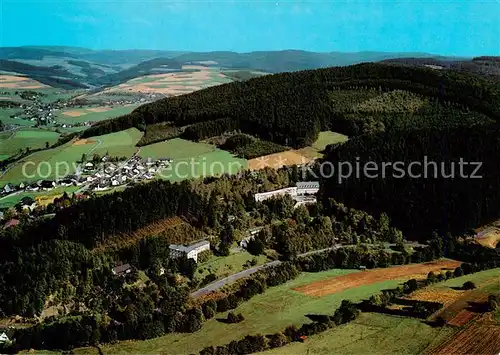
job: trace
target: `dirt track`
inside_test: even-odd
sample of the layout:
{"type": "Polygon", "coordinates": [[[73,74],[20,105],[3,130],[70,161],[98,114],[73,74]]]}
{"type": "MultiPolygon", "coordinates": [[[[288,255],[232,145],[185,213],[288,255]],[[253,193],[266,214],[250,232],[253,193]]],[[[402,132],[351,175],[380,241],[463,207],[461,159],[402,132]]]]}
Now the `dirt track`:
{"type": "Polygon", "coordinates": [[[406,280],[414,278],[421,279],[426,278],[429,272],[436,272],[445,269],[453,269],[460,265],[460,262],[449,260],[442,260],[435,262],[431,262],[423,264],[416,264],[377,269],[369,270],[361,272],[353,273],[320,281],[317,281],[307,285],[296,288],[294,290],[310,296],[315,296],[319,297],[343,291],[349,289],[384,281],[397,279],[406,280]]]}

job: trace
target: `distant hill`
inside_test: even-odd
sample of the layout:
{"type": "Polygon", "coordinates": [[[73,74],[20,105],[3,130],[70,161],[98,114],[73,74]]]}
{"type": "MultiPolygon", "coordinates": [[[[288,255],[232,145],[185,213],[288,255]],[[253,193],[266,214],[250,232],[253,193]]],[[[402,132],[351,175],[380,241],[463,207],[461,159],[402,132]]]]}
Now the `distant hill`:
{"type": "Polygon", "coordinates": [[[418,67],[427,67],[437,69],[459,71],[489,77],[496,80],[500,80],[500,56],[496,57],[492,56],[486,56],[482,57],[476,57],[471,60],[456,60],[444,58],[414,58],[410,57],[406,58],[394,58],[382,61],[385,63],[418,67]]]}
{"type": "MultiPolygon", "coordinates": [[[[300,50],[260,51],[241,53],[228,51],[196,52],[153,50],[95,50],[77,47],[57,46],[27,46],[23,47],[0,47],[0,59],[41,68],[17,71],[32,78],[33,72],[38,72],[36,79],[42,82],[48,80],[54,82],[54,76],[77,83],[77,87],[94,87],[115,85],[139,76],[155,73],[162,69],[181,70],[183,64],[192,63],[217,66],[225,69],[249,71],[259,71],[269,73],[289,72],[335,66],[345,66],[367,62],[376,62],[383,61],[408,65],[439,65],[451,69],[485,75],[498,76],[498,66],[492,65],[491,57],[476,58],[472,61],[468,58],[444,57],[426,53],[357,52],[348,53],[334,52],[312,52],[300,50]],[[55,70],[59,74],[50,74],[55,70]]],[[[61,87],[68,87],[65,82],[61,87]]]]}
{"type": "Polygon", "coordinates": [[[0,59],[0,71],[21,74],[25,75],[44,84],[55,87],[69,89],[86,88],[87,86],[79,81],[78,77],[60,67],[47,67],[35,66],[14,61],[0,59]]]}

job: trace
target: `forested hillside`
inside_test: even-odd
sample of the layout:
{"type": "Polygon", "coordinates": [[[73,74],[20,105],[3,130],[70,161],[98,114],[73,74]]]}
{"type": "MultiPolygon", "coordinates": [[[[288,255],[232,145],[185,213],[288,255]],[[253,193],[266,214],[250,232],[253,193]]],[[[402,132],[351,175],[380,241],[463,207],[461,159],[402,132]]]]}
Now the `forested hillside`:
{"type": "Polygon", "coordinates": [[[369,135],[350,140],[343,145],[331,146],[327,149],[326,161],[335,162],[350,162],[353,168],[358,160],[361,167],[361,178],[352,176],[338,183],[338,171],[332,178],[325,181],[323,195],[325,201],[331,197],[374,213],[385,211],[392,217],[397,227],[410,236],[421,238],[434,230],[456,234],[478,226],[500,216],[500,200],[498,192],[500,188],[500,132],[498,124],[489,126],[459,127],[444,129],[402,130],[385,134],[369,135]],[[363,165],[369,161],[381,168],[384,162],[403,162],[399,166],[407,171],[404,176],[389,166],[384,177],[379,169],[377,178],[363,176],[363,165]],[[411,162],[419,162],[421,166],[414,164],[412,176],[408,174],[407,168],[411,162]],[[480,162],[481,166],[475,174],[481,178],[471,177],[478,165],[473,162],[480,162]],[[427,177],[424,176],[425,161],[427,161],[427,177]],[[461,160],[470,164],[459,166],[461,160]],[[414,177],[420,173],[423,177],[414,177]]]}
{"type": "MultiPolygon", "coordinates": [[[[349,135],[389,129],[409,125],[415,128],[432,125],[447,126],[481,124],[500,119],[500,89],[496,83],[482,78],[454,72],[442,72],[430,69],[377,64],[361,64],[359,65],[271,75],[246,81],[222,85],[182,96],[164,99],[138,108],[130,114],[96,125],[83,133],[87,137],[135,127],[143,130],[146,125],[162,122],[170,122],[177,127],[196,123],[216,121],[215,133],[220,131],[221,118],[226,118],[227,130],[237,127],[242,131],[279,144],[296,147],[301,147],[311,144],[317,137],[320,130],[328,129],[349,135]],[[392,90],[403,90],[409,92],[403,100],[408,102],[406,107],[397,103],[398,96],[385,98],[396,108],[388,109],[382,97],[357,106],[352,105],[351,94],[369,100],[392,90]]],[[[204,124],[202,129],[210,131],[209,124],[204,124]]]]}

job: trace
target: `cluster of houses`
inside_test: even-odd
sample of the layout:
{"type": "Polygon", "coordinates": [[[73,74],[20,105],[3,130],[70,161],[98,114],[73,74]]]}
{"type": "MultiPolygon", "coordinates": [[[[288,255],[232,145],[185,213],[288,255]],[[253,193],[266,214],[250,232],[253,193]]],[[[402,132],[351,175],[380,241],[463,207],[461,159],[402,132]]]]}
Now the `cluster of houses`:
{"type": "MultiPolygon", "coordinates": [[[[155,160],[149,159],[145,160],[135,155],[127,161],[119,163],[108,162],[106,157],[102,158],[103,162],[99,164],[88,162],[84,164],[83,172],[86,176],[79,177],[84,181],[80,181],[75,184],[88,184],[89,189],[96,191],[101,191],[127,184],[131,182],[139,182],[153,179],[158,172],[166,168],[173,160],[166,158],[155,160]]],[[[75,183],[72,179],[64,181],[62,183],[75,183]]]]}
{"type": "Polygon", "coordinates": [[[282,196],[287,195],[291,196],[295,203],[294,207],[310,203],[316,203],[316,195],[319,190],[320,185],[318,181],[306,181],[304,182],[297,182],[295,187],[290,187],[263,193],[258,193],[254,195],[255,201],[260,202],[268,199],[282,196]]]}
{"type": "Polygon", "coordinates": [[[85,186],[90,190],[97,191],[101,191],[133,182],[138,182],[150,180],[160,171],[168,166],[173,160],[166,158],[155,160],[149,159],[145,160],[136,155],[124,162],[109,162],[105,155],[100,163],[90,162],[84,163],[80,173],[73,175],[68,175],[61,179],[55,181],[49,180],[40,180],[36,182],[28,183],[22,183],[18,185],[6,184],[0,191],[0,196],[5,196],[23,191],[30,192],[34,192],[49,191],[57,187],[80,186],[85,186]]]}

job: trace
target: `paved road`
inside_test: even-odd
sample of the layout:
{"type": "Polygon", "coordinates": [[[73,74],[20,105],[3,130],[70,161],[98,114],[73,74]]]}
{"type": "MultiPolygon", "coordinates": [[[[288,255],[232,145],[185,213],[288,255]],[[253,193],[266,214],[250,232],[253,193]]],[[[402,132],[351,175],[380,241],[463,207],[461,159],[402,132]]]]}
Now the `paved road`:
{"type": "MultiPolygon", "coordinates": [[[[223,287],[240,279],[248,276],[258,271],[268,267],[277,265],[281,263],[281,261],[277,260],[276,261],[272,261],[262,265],[253,267],[242,271],[210,284],[198,290],[191,293],[190,296],[194,298],[204,295],[217,290],[223,287]]],[[[344,247],[351,247],[356,245],[347,245],[337,244],[332,247],[316,250],[311,251],[297,255],[297,257],[304,257],[310,255],[316,254],[331,250],[335,250],[344,247]]],[[[409,242],[404,245],[416,247],[421,246],[426,246],[415,242],[409,242]]],[[[387,243],[385,247],[391,247],[396,246],[396,244],[387,243]]]]}

